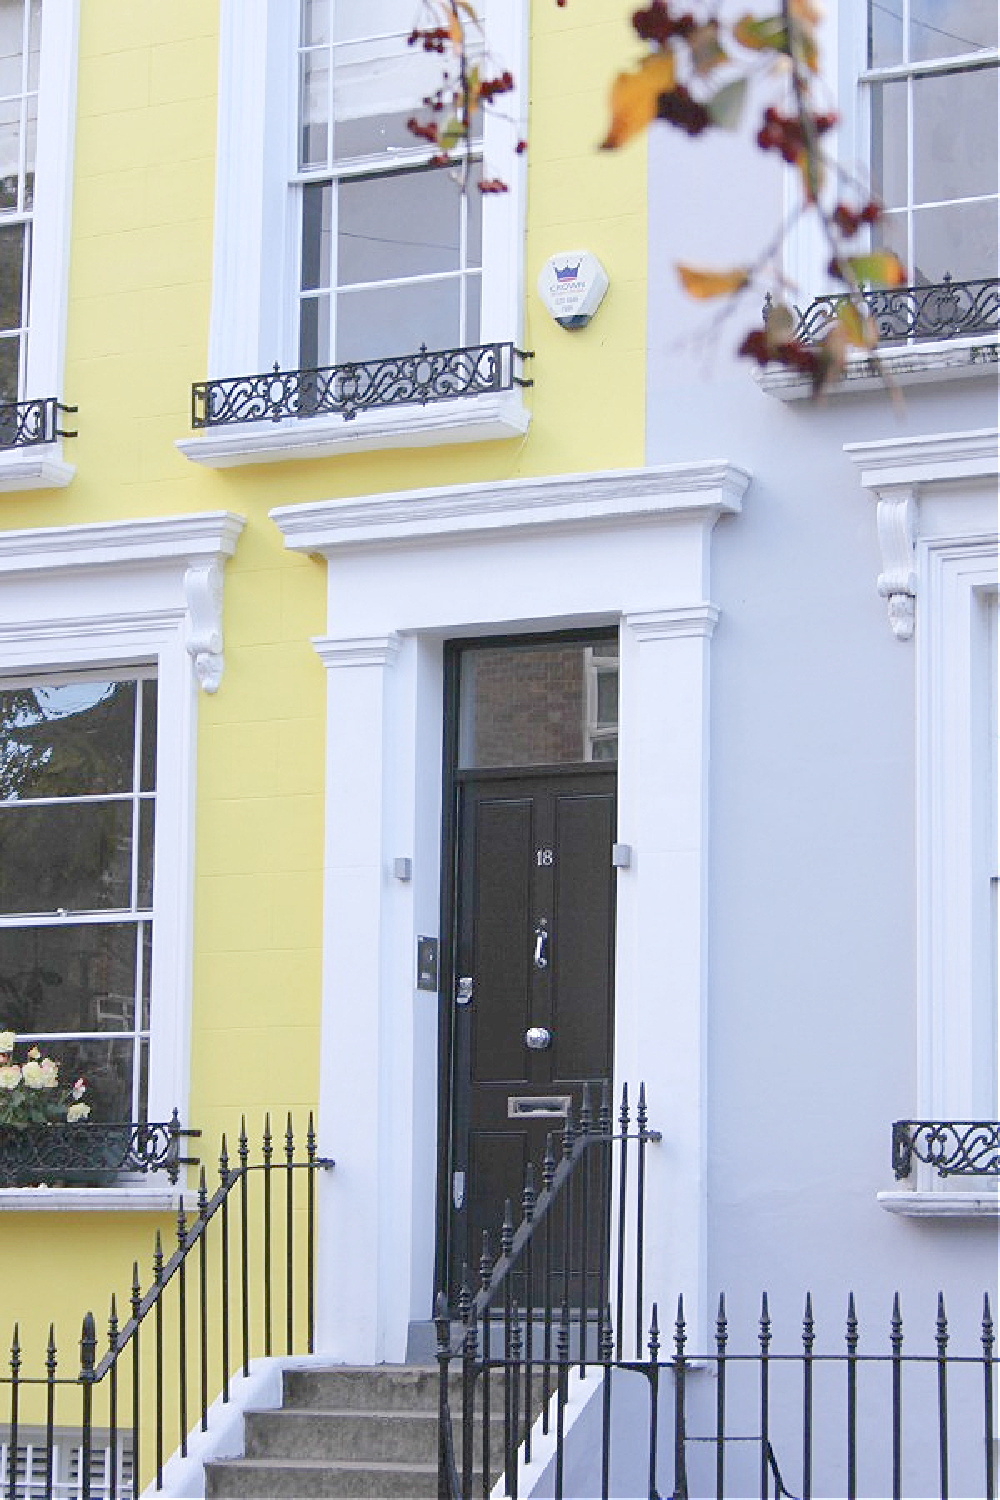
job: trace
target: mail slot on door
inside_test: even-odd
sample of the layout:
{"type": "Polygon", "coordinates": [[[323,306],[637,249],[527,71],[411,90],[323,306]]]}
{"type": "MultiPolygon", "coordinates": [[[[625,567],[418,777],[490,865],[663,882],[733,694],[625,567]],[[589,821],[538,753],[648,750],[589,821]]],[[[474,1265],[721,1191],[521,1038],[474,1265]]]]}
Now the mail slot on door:
{"type": "Polygon", "coordinates": [[[538,1118],[565,1118],[569,1112],[571,1101],[571,1095],[544,1095],[542,1096],[508,1096],[508,1118],[513,1119],[538,1118]]]}

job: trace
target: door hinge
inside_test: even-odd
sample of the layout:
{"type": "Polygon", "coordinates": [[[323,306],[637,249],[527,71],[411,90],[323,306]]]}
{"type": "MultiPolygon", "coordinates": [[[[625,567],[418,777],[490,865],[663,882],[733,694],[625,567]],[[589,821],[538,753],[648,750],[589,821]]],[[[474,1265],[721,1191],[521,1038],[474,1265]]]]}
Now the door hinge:
{"type": "Polygon", "coordinates": [[[465,1195],[466,1175],[464,1170],[456,1170],[453,1172],[452,1191],[453,1203],[455,1210],[460,1211],[465,1205],[465,1195]]]}

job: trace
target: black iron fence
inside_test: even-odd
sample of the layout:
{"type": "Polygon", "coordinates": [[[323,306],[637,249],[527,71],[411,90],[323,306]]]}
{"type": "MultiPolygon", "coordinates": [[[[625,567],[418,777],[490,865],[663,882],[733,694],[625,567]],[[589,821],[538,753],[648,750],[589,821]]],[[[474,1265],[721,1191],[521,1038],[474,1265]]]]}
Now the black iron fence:
{"type": "MultiPolygon", "coordinates": [[[[957,281],[946,273],[941,282],[898,288],[865,290],[861,295],[878,331],[880,345],[885,346],[912,341],[944,340],[997,334],[1000,329],[1000,277],[957,281]]],[[[840,309],[853,299],[848,293],[827,295],[816,299],[800,314],[794,337],[806,343],[817,342],[837,322],[840,309]]]]}
{"type": "Polygon", "coordinates": [[[510,342],[496,342],[482,345],[432,351],[421,345],[420,351],[368,361],[349,362],[327,367],[282,371],[276,362],[270,372],[194,383],[192,389],[191,425],[195,429],[264,421],[331,416],[352,420],[360,410],[426,404],[499,392],[533,384],[520,373],[524,361],[534,356],[510,342]]]}
{"type": "Polygon", "coordinates": [[[156,1489],[162,1488],[165,1450],[175,1444],[186,1457],[191,1422],[207,1431],[212,1400],[230,1401],[230,1379],[237,1368],[247,1375],[254,1354],[313,1352],[315,1309],[315,1173],[334,1164],[319,1156],[311,1114],[303,1152],[289,1116],[283,1138],[276,1139],[266,1118],[258,1160],[252,1161],[245,1121],[241,1128],[234,1162],[223,1135],[218,1165],[219,1187],[210,1195],[202,1166],[194,1214],[177,1209],[175,1250],[167,1252],[157,1229],[152,1256],[152,1280],[144,1292],[138,1262],[134,1262],[128,1315],[121,1321],[117,1298],[112,1295],[104,1339],[91,1311],[82,1318],[79,1367],[66,1375],[52,1325],[40,1373],[27,1374],[18,1325],[14,1325],[8,1373],[0,1377],[8,1399],[7,1459],[2,1500],[53,1500],[56,1441],[69,1430],[79,1437],[73,1466],[79,1500],[91,1500],[97,1442],[110,1458],[102,1490],[109,1500],[137,1500],[146,1464],[156,1489]],[[35,1464],[20,1463],[20,1431],[27,1418],[32,1428],[35,1464]],[[146,1458],[145,1442],[152,1442],[152,1458],[146,1458]],[[294,1185],[304,1176],[301,1198],[294,1185]]]}
{"type": "Polygon", "coordinates": [[[1000,1174],[1000,1122],[985,1121],[895,1121],[892,1128],[892,1162],[896,1179],[902,1179],[910,1175],[914,1161],[925,1163],[935,1169],[940,1176],[995,1176],[1000,1174]]]}
{"type": "Polygon", "coordinates": [[[177,1182],[181,1166],[198,1165],[198,1158],[180,1154],[183,1141],[200,1136],[201,1131],[182,1128],[176,1108],[168,1122],[104,1122],[50,1123],[22,1126],[0,1125],[0,1187],[47,1185],[112,1185],[128,1175],[163,1172],[172,1184],[177,1182]]]}
{"type": "Polygon", "coordinates": [[[22,447],[31,447],[55,442],[58,437],[77,437],[77,430],[64,430],[59,426],[60,416],[77,413],[78,407],[65,405],[53,397],[13,403],[0,403],[0,450],[22,447]]]}
{"type": "Polygon", "coordinates": [[[647,1495],[650,1500],[747,1500],[814,1500],[938,1495],[995,1500],[997,1455],[995,1420],[997,1361],[992,1307],[986,1293],[977,1327],[963,1327],[964,1345],[955,1347],[942,1295],[931,1327],[905,1331],[898,1293],[877,1332],[863,1328],[854,1296],[848,1298],[845,1318],[819,1320],[807,1293],[798,1337],[779,1341],[766,1294],[753,1327],[732,1338],[726,1298],[719,1299],[712,1347],[693,1350],[682,1298],[670,1333],[661,1332],[657,1305],[646,1303],[643,1248],[647,1148],[659,1138],[648,1126],[643,1095],[633,1124],[626,1095],[614,1129],[605,1092],[595,1119],[585,1091],[578,1129],[569,1117],[557,1157],[550,1141],[538,1194],[529,1168],[518,1228],[508,1204],[495,1258],[485,1235],[476,1291],[465,1276],[456,1337],[442,1293],[437,1311],[440,1394],[439,1495],[442,1500],[488,1497],[498,1478],[512,1500],[531,1486],[556,1497],[647,1495]],[[461,1405],[452,1411],[453,1371],[461,1370],[461,1405]]]}

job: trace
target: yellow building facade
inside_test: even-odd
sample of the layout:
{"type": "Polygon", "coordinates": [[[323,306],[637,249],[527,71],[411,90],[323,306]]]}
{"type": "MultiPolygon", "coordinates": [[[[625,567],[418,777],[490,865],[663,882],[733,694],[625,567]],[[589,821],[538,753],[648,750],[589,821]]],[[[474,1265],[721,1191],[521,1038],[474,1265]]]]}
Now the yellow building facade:
{"type": "MultiPolygon", "coordinates": [[[[155,5],[94,0],[0,0],[8,124],[1,124],[4,345],[7,409],[58,397],[57,432],[7,426],[0,450],[0,545],[8,590],[0,668],[10,693],[41,683],[45,692],[157,665],[157,630],[179,628],[160,690],[159,774],[192,757],[157,811],[156,881],[170,891],[165,915],[155,905],[146,1022],[132,1020],[138,1047],[150,1046],[148,1108],[157,1117],[175,1103],[213,1177],[219,1134],[296,1118],[317,1110],[323,1149],[339,1157],[321,1099],[322,967],[339,963],[336,942],[323,928],[328,737],[337,721],[314,638],[325,636],[327,567],[317,550],[292,548],[270,511],[448,488],[485,495],[498,485],[638,467],[643,463],[646,240],[642,148],[615,159],[599,152],[609,77],[631,48],[621,18],[599,0],[490,6],[484,67],[516,74],[511,119],[498,97],[479,173],[511,174],[506,195],[468,192],[476,229],[461,229],[466,321],[492,259],[503,264],[506,303],[487,333],[532,353],[517,369],[533,383],[504,393],[518,410],[509,430],[473,429],[462,399],[406,408],[367,443],[348,441],[366,418],[314,417],[327,445],[203,456],[213,431],[191,431],[191,383],[271,368],[267,329],[288,323],[274,344],[283,369],[294,363],[295,326],[309,297],[260,273],[258,360],[230,286],[248,284],[246,260],[267,258],[226,226],[262,188],[237,180],[273,151],[273,118],[237,119],[238,73],[252,52],[292,147],[279,197],[257,213],[291,217],[294,262],[303,201],[317,185],[365,182],[365,161],[340,178],[337,160],[309,172],[295,156],[296,70],[312,63],[308,109],[327,86],[364,93],[365,70],[404,116],[397,51],[419,81],[443,61],[405,45],[416,4],[382,5],[376,45],[367,26],[340,47],[341,4],[303,7],[314,49],[293,0],[155,5]],[[567,332],[546,310],[534,285],[548,258],[586,249],[604,265],[611,288],[589,326],[567,332]],[[164,872],[159,848],[190,817],[164,872]],[[248,354],[247,367],[220,365],[225,348],[248,354]],[[470,248],[482,212],[482,270],[470,248]]],[[[154,1174],[147,1180],[95,1188],[11,1186],[0,1191],[0,1329],[18,1324],[24,1367],[40,1366],[51,1321],[68,1370],[75,1360],[81,1313],[92,1307],[101,1326],[112,1291],[124,1310],[136,1257],[146,1284],[154,1229],[173,1244],[176,1194],[154,1174]]],[[[64,1046],[50,994],[45,1023],[0,1014],[23,1045],[64,1046]]],[[[406,223],[354,193],[363,233],[407,241],[406,223]]],[[[16,877],[9,877],[8,933],[23,939],[16,877]]],[[[461,187],[438,170],[434,201],[462,203],[461,187]]],[[[6,860],[14,860],[20,808],[7,805],[6,860]]],[[[411,353],[404,334],[376,353],[411,353]]],[[[308,424],[251,423],[255,434],[308,424]]],[[[431,1315],[430,1277],[416,1298],[431,1315]]],[[[549,629],[582,624],[571,609],[549,629]]],[[[433,1198],[435,1163],[423,1172],[433,1198]]]]}

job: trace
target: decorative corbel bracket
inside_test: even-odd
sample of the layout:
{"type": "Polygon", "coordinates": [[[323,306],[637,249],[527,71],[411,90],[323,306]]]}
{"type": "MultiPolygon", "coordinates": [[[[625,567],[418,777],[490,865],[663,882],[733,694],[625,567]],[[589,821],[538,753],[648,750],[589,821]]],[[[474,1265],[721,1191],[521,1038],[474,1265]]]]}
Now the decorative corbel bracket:
{"type": "Polygon", "coordinates": [[[896,639],[905,641],[913,638],[917,576],[915,548],[917,528],[917,499],[915,486],[892,487],[877,490],[877,530],[882,559],[882,568],[877,581],[878,594],[887,600],[889,622],[896,639]]]}
{"type": "Polygon", "coordinates": [[[185,643],[192,660],[196,677],[204,692],[214,694],[220,686],[223,667],[222,606],[223,588],[223,567],[217,559],[190,564],[185,573],[184,587],[187,610],[185,643]]]}

